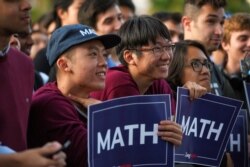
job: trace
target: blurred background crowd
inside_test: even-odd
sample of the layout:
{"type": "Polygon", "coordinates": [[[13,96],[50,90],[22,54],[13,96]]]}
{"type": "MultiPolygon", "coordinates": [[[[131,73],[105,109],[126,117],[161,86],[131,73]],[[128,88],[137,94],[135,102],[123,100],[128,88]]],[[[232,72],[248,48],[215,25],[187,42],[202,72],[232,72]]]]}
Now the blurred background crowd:
{"type": "MultiPolygon", "coordinates": [[[[184,0],[132,0],[136,7],[136,13],[139,14],[151,14],[158,11],[178,12],[182,12],[183,11],[182,7],[183,9],[184,0]]],[[[41,15],[42,15],[46,12],[50,11],[52,8],[51,0],[30,0],[32,5],[32,19],[33,21],[37,21],[41,15]]],[[[249,12],[250,10],[250,0],[228,0],[227,2],[226,11],[230,13],[241,12],[249,12]]]]}

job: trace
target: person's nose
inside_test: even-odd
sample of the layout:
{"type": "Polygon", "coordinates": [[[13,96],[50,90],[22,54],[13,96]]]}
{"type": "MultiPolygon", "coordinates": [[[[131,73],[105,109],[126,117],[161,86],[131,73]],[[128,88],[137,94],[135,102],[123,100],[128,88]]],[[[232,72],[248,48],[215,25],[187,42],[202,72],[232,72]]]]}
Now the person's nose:
{"type": "Polygon", "coordinates": [[[173,56],[173,52],[172,49],[167,49],[163,48],[163,53],[161,57],[162,61],[163,60],[171,61],[173,56]]]}
{"type": "Polygon", "coordinates": [[[114,30],[117,31],[119,30],[124,21],[123,19],[118,19],[118,17],[115,21],[114,26],[114,30]]]}
{"type": "Polygon", "coordinates": [[[219,24],[217,24],[217,26],[215,28],[215,34],[220,35],[224,34],[223,33],[223,25],[219,24]]]}
{"type": "Polygon", "coordinates": [[[98,61],[98,65],[103,67],[107,68],[107,57],[106,59],[105,55],[101,54],[99,57],[98,61]]]}
{"type": "Polygon", "coordinates": [[[202,74],[206,74],[210,75],[210,68],[208,66],[204,65],[202,65],[201,75],[202,74]]]}
{"type": "Polygon", "coordinates": [[[31,6],[30,2],[27,0],[22,0],[20,3],[20,8],[23,12],[23,10],[30,11],[32,7],[31,6]]]}
{"type": "Polygon", "coordinates": [[[250,51],[250,37],[249,35],[247,42],[247,46],[249,49],[250,51]]]}

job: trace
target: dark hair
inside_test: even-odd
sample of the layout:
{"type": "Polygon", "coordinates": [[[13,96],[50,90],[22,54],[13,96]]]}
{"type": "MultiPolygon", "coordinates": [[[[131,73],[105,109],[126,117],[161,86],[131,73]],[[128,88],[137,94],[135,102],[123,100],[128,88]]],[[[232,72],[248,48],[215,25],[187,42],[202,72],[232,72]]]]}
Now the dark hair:
{"type": "Polygon", "coordinates": [[[58,17],[57,12],[58,9],[63,9],[61,10],[67,11],[67,10],[69,7],[74,1],[75,0],[55,0],[51,1],[53,2],[53,9],[52,13],[55,21],[56,23],[56,29],[60,27],[61,27],[62,23],[61,25],[61,19],[58,17]]]}
{"type": "Polygon", "coordinates": [[[183,15],[186,15],[191,17],[194,18],[198,15],[197,14],[201,7],[207,4],[209,4],[214,8],[218,9],[219,8],[224,8],[226,5],[226,0],[185,0],[184,4],[184,8],[183,15]]]}
{"type": "Polygon", "coordinates": [[[188,4],[193,5],[199,8],[200,8],[204,5],[209,4],[214,7],[217,8],[225,7],[226,5],[226,0],[185,0],[184,5],[184,6],[188,4]]]}
{"type": "Polygon", "coordinates": [[[129,20],[123,24],[118,32],[118,34],[121,38],[121,42],[116,47],[116,52],[118,56],[120,61],[123,65],[127,65],[123,57],[123,54],[124,50],[131,49],[135,49],[144,45],[146,45],[150,43],[148,42],[156,43],[156,40],[158,36],[171,40],[171,38],[168,30],[166,27],[160,20],[150,16],[141,16],[135,17],[129,20]]]}
{"type": "Polygon", "coordinates": [[[117,0],[85,0],[84,5],[82,5],[79,11],[78,15],[78,19],[81,24],[84,24],[93,27],[95,30],[96,28],[96,24],[97,20],[96,19],[97,15],[106,11],[112,7],[119,4],[118,3],[117,0]]]}
{"type": "Polygon", "coordinates": [[[173,57],[171,63],[169,67],[169,74],[167,80],[168,82],[171,86],[173,90],[176,90],[178,86],[183,86],[181,82],[181,81],[183,70],[185,63],[188,50],[189,47],[191,46],[195,47],[199,49],[204,53],[208,60],[209,60],[209,57],[207,52],[205,48],[202,44],[197,41],[191,40],[184,40],[175,44],[175,49],[173,57]]]}
{"type": "Polygon", "coordinates": [[[157,12],[152,15],[152,16],[157,18],[161,20],[163,22],[167,21],[171,21],[175,23],[176,24],[182,23],[181,22],[182,17],[181,13],[177,12],[167,12],[161,11],[163,12],[157,12]]]}
{"type": "Polygon", "coordinates": [[[123,7],[127,7],[133,11],[135,14],[135,6],[133,2],[131,1],[133,0],[118,0],[118,5],[123,7]]]}

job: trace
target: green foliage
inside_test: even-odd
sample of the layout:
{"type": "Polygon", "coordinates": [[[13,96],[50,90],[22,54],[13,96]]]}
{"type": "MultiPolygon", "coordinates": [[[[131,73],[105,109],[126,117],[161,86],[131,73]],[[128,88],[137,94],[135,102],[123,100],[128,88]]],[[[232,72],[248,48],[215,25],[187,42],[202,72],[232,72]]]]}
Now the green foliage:
{"type": "MultiPolygon", "coordinates": [[[[152,5],[150,11],[152,13],[156,12],[157,11],[161,11],[178,12],[182,12],[184,3],[184,0],[150,0],[152,5]]],[[[227,4],[226,11],[231,13],[242,12],[249,12],[250,10],[250,4],[247,3],[246,0],[227,0],[227,4]]]]}
{"type": "Polygon", "coordinates": [[[51,10],[51,3],[50,1],[52,0],[33,0],[31,13],[32,21],[32,22],[36,22],[43,14],[51,10]]]}
{"type": "Polygon", "coordinates": [[[249,14],[250,8],[250,4],[247,3],[246,0],[227,0],[227,4],[226,11],[231,12],[229,13],[244,12],[248,12],[249,14]]]}
{"type": "MultiPolygon", "coordinates": [[[[179,12],[182,12],[183,8],[184,0],[150,0],[151,4],[150,14],[151,14],[158,11],[179,12]]],[[[38,18],[46,12],[50,11],[51,9],[51,0],[33,0],[35,5],[32,9],[31,14],[33,22],[37,21],[38,18]]],[[[231,13],[242,12],[249,12],[250,10],[250,5],[245,1],[247,0],[227,0],[227,4],[226,11],[231,13]]]]}
{"type": "Polygon", "coordinates": [[[182,12],[183,2],[185,1],[181,0],[151,0],[151,3],[152,5],[150,10],[152,14],[153,13],[159,11],[176,12],[182,12]]]}

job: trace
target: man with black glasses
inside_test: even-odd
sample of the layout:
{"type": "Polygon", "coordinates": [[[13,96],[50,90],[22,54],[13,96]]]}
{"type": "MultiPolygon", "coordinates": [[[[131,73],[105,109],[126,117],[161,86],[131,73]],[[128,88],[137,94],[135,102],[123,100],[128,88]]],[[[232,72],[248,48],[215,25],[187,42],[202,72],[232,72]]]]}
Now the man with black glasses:
{"type": "MultiPolygon", "coordinates": [[[[139,16],[141,17],[136,17],[129,20],[122,26],[118,33],[121,38],[121,43],[116,48],[117,55],[122,64],[121,66],[110,68],[107,73],[105,90],[91,93],[91,96],[100,100],[106,100],[121,97],[139,95],[162,94],[172,94],[172,91],[165,79],[168,75],[168,71],[169,65],[172,59],[173,51],[173,46],[168,30],[160,20],[149,16],[139,16]]],[[[170,120],[162,120],[159,124],[159,136],[164,140],[172,143],[175,145],[180,145],[182,140],[182,133],[180,125],[170,120]],[[175,135],[168,135],[173,134],[175,135]]],[[[188,82],[185,87],[189,88],[191,98],[197,98],[202,95],[204,95],[207,91],[206,89],[194,83],[188,82]]],[[[172,96],[171,104],[172,106],[172,115],[175,111],[175,101],[172,96]]]]}

